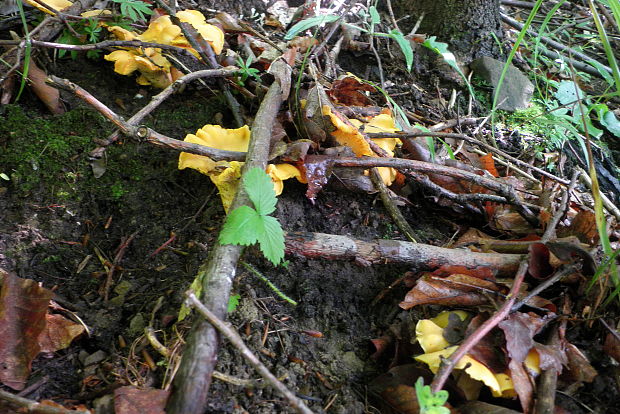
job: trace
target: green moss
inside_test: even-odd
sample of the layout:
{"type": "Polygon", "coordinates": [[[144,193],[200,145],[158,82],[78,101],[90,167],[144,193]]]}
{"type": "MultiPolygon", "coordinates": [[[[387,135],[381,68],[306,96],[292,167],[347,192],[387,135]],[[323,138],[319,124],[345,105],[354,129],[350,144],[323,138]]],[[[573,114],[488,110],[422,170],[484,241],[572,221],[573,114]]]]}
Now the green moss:
{"type": "Polygon", "coordinates": [[[85,157],[81,156],[94,147],[91,140],[105,132],[103,119],[95,113],[84,110],[73,110],[61,116],[46,118],[38,118],[15,105],[9,105],[5,107],[0,126],[0,162],[3,170],[11,179],[11,183],[24,193],[28,193],[42,184],[57,188],[71,185],[71,176],[66,174],[76,174],[87,162],[85,157]]]}
{"type": "MultiPolygon", "coordinates": [[[[0,173],[6,174],[11,180],[2,180],[2,185],[20,196],[29,197],[36,193],[40,203],[52,203],[80,202],[86,198],[113,203],[123,207],[136,208],[141,205],[144,195],[151,191],[153,180],[175,181],[178,153],[125,139],[107,147],[105,155],[105,174],[97,179],[92,173],[88,153],[98,146],[93,139],[105,139],[113,130],[113,126],[95,111],[83,108],[70,111],[60,116],[43,117],[38,114],[33,114],[16,105],[7,105],[0,113],[0,173]]],[[[164,105],[148,123],[164,133],[176,138],[182,138],[188,133],[192,133],[207,123],[212,123],[213,113],[222,106],[214,106],[217,99],[213,99],[212,105],[200,105],[192,100],[184,101],[183,105],[175,104],[164,105]]]]}

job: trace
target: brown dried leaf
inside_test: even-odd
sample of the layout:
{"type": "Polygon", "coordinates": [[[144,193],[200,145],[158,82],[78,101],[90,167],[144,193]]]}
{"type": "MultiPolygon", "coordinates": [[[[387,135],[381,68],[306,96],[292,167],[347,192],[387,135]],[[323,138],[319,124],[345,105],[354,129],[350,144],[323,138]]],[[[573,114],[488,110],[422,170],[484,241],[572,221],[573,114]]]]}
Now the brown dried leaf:
{"type": "MultiPolygon", "coordinates": [[[[504,344],[504,340],[501,334],[498,330],[493,330],[486,335],[479,341],[474,346],[468,353],[472,357],[484,365],[495,374],[504,373],[507,368],[507,362],[501,350],[504,344]]],[[[474,317],[469,324],[465,333],[465,338],[470,335],[481,325],[488,319],[487,314],[483,313],[474,317]]]]}
{"type": "Polygon", "coordinates": [[[124,386],[115,390],[114,395],[114,406],[116,414],[142,414],[146,413],[153,414],[165,414],[165,405],[170,391],[149,388],[141,389],[131,386],[124,386]]]}
{"type": "Polygon", "coordinates": [[[58,314],[46,314],[46,321],[47,323],[45,328],[39,337],[39,344],[41,348],[40,352],[53,352],[68,347],[75,338],[84,332],[84,326],[71,321],[58,314]]]}
{"type": "Polygon", "coordinates": [[[52,113],[56,115],[64,113],[65,111],[60,100],[60,95],[58,90],[46,84],[45,81],[47,77],[46,73],[41,69],[31,60],[28,72],[28,77],[29,85],[33,91],[42,102],[50,111],[52,113]]]}
{"type": "Polygon", "coordinates": [[[396,412],[406,414],[420,414],[420,409],[415,390],[413,386],[400,384],[395,386],[386,388],[381,394],[381,395],[391,407],[393,407],[396,412]]]}
{"type": "Polygon", "coordinates": [[[529,248],[530,256],[529,254],[528,272],[531,276],[537,279],[545,279],[552,275],[554,269],[550,262],[550,254],[549,249],[544,243],[532,243],[529,248]]]}
{"type": "Polygon", "coordinates": [[[581,242],[594,246],[598,242],[599,236],[596,225],[594,212],[588,209],[581,209],[573,219],[568,227],[562,229],[559,233],[561,237],[570,236],[577,236],[581,242]]]}
{"type": "Polygon", "coordinates": [[[370,106],[374,103],[362,92],[375,92],[375,89],[369,85],[361,82],[355,77],[351,76],[347,76],[333,82],[332,87],[327,93],[332,100],[337,104],[349,106],[370,106]]]}
{"type": "Polygon", "coordinates": [[[36,281],[19,278],[11,273],[2,272],[3,280],[0,296],[0,356],[3,367],[0,371],[0,382],[16,390],[23,389],[29,374],[32,361],[40,351],[40,346],[37,339],[45,327],[47,307],[52,296],[51,290],[40,287],[36,281]]]}
{"type": "Polygon", "coordinates": [[[522,363],[517,362],[515,359],[512,359],[509,364],[510,373],[513,383],[515,391],[519,398],[522,408],[524,414],[530,413],[533,400],[533,395],[534,391],[533,387],[534,379],[532,379],[522,363]]]}
{"type": "Polygon", "coordinates": [[[327,183],[331,172],[331,157],[323,156],[306,156],[304,164],[308,186],[306,193],[306,197],[313,203],[317,195],[327,183]]]}
{"type": "Polygon", "coordinates": [[[399,304],[400,307],[406,310],[418,305],[427,304],[435,304],[451,306],[476,306],[486,304],[488,300],[488,293],[499,292],[500,288],[496,283],[484,280],[468,275],[457,274],[442,278],[429,274],[425,274],[407,294],[404,301],[399,304]]]}
{"type": "Polygon", "coordinates": [[[514,312],[504,320],[498,324],[498,327],[503,330],[506,338],[506,345],[508,353],[512,359],[520,363],[524,361],[530,350],[534,346],[534,342],[533,338],[548,321],[533,313],[528,313],[514,312]]]}
{"type": "Polygon", "coordinates": [[[566,373],[568,378],[576,382],[592,382],[598,373],[592,366],[585,355],[573,344],[566,342],[565,348],[566,356],[568,360],[566,373]]]}

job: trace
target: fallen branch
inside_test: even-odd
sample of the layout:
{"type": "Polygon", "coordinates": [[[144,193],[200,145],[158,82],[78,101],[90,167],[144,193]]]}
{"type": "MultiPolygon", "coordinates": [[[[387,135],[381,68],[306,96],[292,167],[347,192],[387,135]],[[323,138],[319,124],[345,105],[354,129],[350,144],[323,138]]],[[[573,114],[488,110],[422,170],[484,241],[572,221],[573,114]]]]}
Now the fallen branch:
{"type": "Polygon", "coordinates": [[[50,74],[46,82],[52,85],[70,91],[90,105],[116,126],[123,134],[140,141],[144,141],[157,146],[169,148],[179,151],[186,152],[194,154],[207,156],[215,161],[224,160],[233,161],[231,160],[242,161],[245,159],[246,153],[241,152],[221,150],[201,145],[186,142],[163,135],[152,129],[145,126],[141,126],[131,125],[121,117],[104,104],[98,100],[84,89],[66,79],[59,78],[50,74]]]}
{"type": "Polygon", "coordinates": [[[442,165],[419,161],[395,158],[362,157],[358,158],[350,157],[340,157],[331,159],[328,163],[333,167],[357,167],[366,169],[379,166],[396,168],[402,170],[413,170],[417,172],[426,173],[439,174],[461,179],[489,189],[498,193],[505,198],[508,203],[513,204],[518,211],[527,221],[536,226],[538,225],[538,219],[531,209],[537,206],[526,205],[517,194],[514,188],[495,179],[485,177],[469,171],[442,165]]]}
{"type": "MultiPolygon", "coordinates": [[[[187,342],[179,368],[172,385],[172,392],[166,408],[167,414],[201,413],[205,409],[212,374],[216,365],[219,346],[219,335],[212,325],[205,321],[201,320],[195,322],[187,342]]],[[[220,319],[225,319],[232,283],[235,277],[237,264],[244,246],[215,244],[207,262],[200,267],[197,276],[201,281],[204,294],[203,303],[209,309],[220,319]]],[[[242,172],[242,177],[249,169],[257,167],[265,170],[269,153],[269,144],[275,119],[281,105],[283,93],[280,83],[277,78],[267,92],[254,120],[247,156],[242,172]]],[[[241,185],[230,208],[231,211],[239,207],[252,204],[242,186],[241,185]]],[[[275,70],[279,70],[290,75],[290,68],[283,60],[278,60],[271,66],[275,70]]]]}
{"type": "Polygon", "coordinates": [[[57,407],[44,404],[25,398],[21,397],[0,389],[0,399],[7,401],[12,404],[23,408],[27,411],[19,411],[22,412],[45,414],[91,414],[91,411],[75,410],[71,410],[61,407],[57,407]]]}
{"type": "Polygon", "coordinates": [[[497,276],[505,276],[514,274],[520,263],[526,256],[519,254],[476,253],[465,249],[450,249],[424,244],[393,240],[384,240],[364,241],[351,238],[347,236],[302,232],[290,232],[285,235],[285,248],[287,253],[312,258],[323,258],[343,260],[353,260],[364,265],[396,263],[414,265],[423,268],[433,269],[445,265],[460,265],[468,268],[487,267],[497,272],[497,276]]]}
{"type": "Polygon", "coordinates": [[[569,181],[558,177],[548,172],[509,155],[502,151],[490,145],[464,134],[436,132],[421,132],[399,133],[372,133],[366,134],[371,138],[405,138],[424,137],[428,136],[444,138],[450,138],[462,140],[474,145],[480,146],[486,150],[504,158],[524,168],[538,173],[562,184],[567,185],[570,183],[569,181]]]}
{"type": "Polygon", "coordinates": [[[223,335],[224,335],[254,369],[275,389],[282,394],[292,408],[303,414],[312,414],[312,411],[292,392],[280,381],[276,378],[258,358],[245,344],[237,332],[228,324],[224,322],[213,313],[206,308],[196,297],[194,293],[190,291],[186,296],[190,304],[194,308],[223,335]]]}

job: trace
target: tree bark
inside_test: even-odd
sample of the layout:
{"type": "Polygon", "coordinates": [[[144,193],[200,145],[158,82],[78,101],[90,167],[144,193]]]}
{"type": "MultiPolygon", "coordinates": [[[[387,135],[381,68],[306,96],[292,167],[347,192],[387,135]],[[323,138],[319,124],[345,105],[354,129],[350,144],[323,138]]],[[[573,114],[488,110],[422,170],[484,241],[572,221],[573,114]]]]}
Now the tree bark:
{"type": "Polygon", "coordinates": [[[425,34],[437,36],[438,40],[448,43],[451,51],[457,55],[464,64],[468,64],[472,60],[481,56],[488,56],[497,57],[499,52],[499,46],[493,35],[500,39],[502,38],[502,33],[500,17],[499,0],[391,0],[395,15],[401,17],[407,15],[411,16],[400,29],[409,31],[421,15],[425,14],[417,32],[425,34]]]}

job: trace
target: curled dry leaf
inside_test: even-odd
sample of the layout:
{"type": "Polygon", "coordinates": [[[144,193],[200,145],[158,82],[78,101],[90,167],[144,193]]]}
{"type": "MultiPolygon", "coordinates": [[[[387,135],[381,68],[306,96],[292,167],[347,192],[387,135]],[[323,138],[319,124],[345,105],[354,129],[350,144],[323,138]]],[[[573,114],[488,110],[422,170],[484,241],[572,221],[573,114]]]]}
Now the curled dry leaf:
{"type": "Polygon", "coordinates": [[[413,289],[408,292],[404,300],[398,305],[402,308],[406,310],[418,305],[429,304],[434,304],[450,306],[476,306],[483,305],[488,303],[488,298],[494,294],[502,291],[502,287],[494,282],[480,279],[472,276],[461,274],[456,274],[443,278],[436,276],[431,273],[427,273],[419,279],[413,289]]]}
{"type": "Polygon", "coordinates": [[[346,75],[333,82],[331,89],[327,91],[328,96],[332,99],[335,104],[350,106],[370,106],[374,104],[363,92],[375,92],[376,89],[366,83],[361,82],[356,76],[346,75]]]}
{"type": "Polygon", "coordinates": [[[45,72],[36,65],[34,61],[31,60],[28,73],[28,83],[31,89],[52,114],[59,115],[65,112],[64,108],[60,100],[60,95],[58,90],[46,84],[46,80],[47,76],[45,72]]]}

